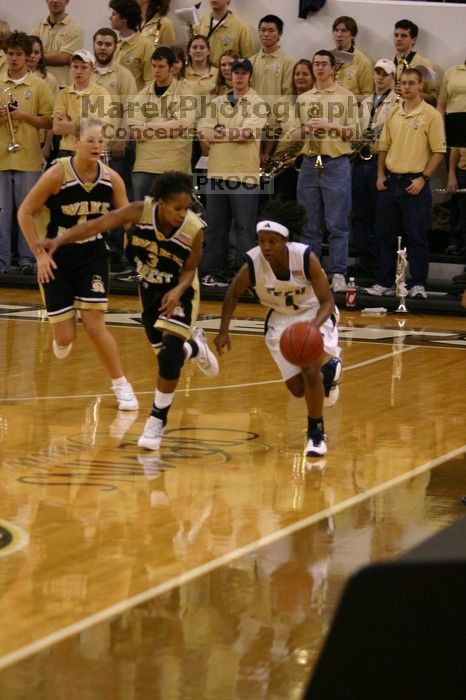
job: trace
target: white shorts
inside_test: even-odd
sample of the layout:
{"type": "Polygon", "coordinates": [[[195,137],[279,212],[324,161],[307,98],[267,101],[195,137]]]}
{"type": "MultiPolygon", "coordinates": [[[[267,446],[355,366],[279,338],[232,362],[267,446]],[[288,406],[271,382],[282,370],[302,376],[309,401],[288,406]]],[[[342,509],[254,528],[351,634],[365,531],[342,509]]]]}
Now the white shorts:
{"type": "MultiPolygon", "coordinates": [[[[292,377],[300,373],[300,368],[288,362],[281,353],[279,345],[280,338],[285,329],[292,324],[302,321],[311,321],[316,315],[311,311],[307,310],[299,314],[286,315],[273,310],[268,319],[265,340],[267,346],[271,354],[281,373],[282,377],[285,382],[292,377]]],[[[337,323],[339,316],[338,310],[336,308],[334,314],[321,325],[320,329],[324,343],[324,351],[329,355],[333,357],[339,357],[341,352],[338,342],[338,336],[337,323]]]]}

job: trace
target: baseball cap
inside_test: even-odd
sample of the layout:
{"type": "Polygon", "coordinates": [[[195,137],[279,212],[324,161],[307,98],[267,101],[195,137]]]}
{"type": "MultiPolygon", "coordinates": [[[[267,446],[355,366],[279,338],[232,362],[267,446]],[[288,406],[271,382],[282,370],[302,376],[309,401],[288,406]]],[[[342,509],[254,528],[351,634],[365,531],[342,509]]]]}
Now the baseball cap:
{"type": "Polygon", "coordinates": [[[253,67],[252,64],[250,60],[246,58],[239,58],[234,60],[231,66],[231,70],[232,72],[239,68],[240,68],[250,73],[254,72],[253,71],[253,67]]]}
{"type": "Polygon", "coordinates": [[[376,62],[374,69],[377,68],[381,68],[388,74],[396,74],[396,67],[393,61],[389,59],[381,59],[376,62]]]}
{"type": "Polygon", "coordinates": [[[91,64],[93,68],[94,66],[95,68],[95,58],[93,54],[89,51],[84,49],[80,49],[80,50],[75,51],[72,56],[72,59],[76,57],[78,57],[83,61],[88,64],[91,64]]]}

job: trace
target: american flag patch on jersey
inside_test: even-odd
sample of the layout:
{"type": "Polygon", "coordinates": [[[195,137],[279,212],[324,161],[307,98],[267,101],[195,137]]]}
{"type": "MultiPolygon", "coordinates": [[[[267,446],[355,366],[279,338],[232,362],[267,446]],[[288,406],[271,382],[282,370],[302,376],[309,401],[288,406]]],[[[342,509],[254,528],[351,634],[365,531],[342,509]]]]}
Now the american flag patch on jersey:
{"type": "Polygon", "coordinates": [[[176,239],[185,244],[190,245],[192,244],[192,240],[190,236],[181,232],[177,232],[175,236],[176,239]]]}
{"type": "Polygon", "coordinates": [[[301,270],[292,270],[291,273],[293,276],[300,277],[304,277],[304,272],[301,270]]]}

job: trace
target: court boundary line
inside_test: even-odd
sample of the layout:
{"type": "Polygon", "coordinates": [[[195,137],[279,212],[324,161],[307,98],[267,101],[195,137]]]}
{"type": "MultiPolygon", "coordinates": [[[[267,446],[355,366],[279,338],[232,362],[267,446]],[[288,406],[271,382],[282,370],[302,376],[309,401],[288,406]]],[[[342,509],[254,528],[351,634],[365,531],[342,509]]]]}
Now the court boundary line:
{"type": "MultiPolygon", "coordinates": [[[[67,395],[24,397],[16,397],[0,399],[0,405],[10,402],[23,402],[34,401],[57,400],[84,399],[114,397],[113,392],[106,392],[104,393],[80,395],[80,394],[67,395]]],[[[422,348],[424,346],[409,345],[375,357],[346,367],[343,365],[343,371],[349,371],[363,367],[414,350],[422,348]]],[[[247,388],[257,386],[263,386],[283,383],[283,378],[278,378],[273,380],[266,380],[262,381],[228,385],[201,387],[190,387],[189,392],[196,393],[206,391],[213,391],[221,389],[228,389],[247,388]]],[[[154,389],[142,391],[135,391],[139,395],[153,395],[154,389]]],[[[175,393],[186,393],[186,387],[176,388],[175,393]]],[[[372,343],[378,345],[380,343],[372,343]]]]}
{"type": "Polygon", "coordinates": [[[148,601],[169,591],[187,584],[194,580],[255,551],[273,544],[281,539],[313,525],[326,518],[332,517],[349,508],[357,505],[381,493],[461,455],[466,452],[466,443],[455,449],[363,492],[298,521],[223,555],[160,584],[128,598],[45,636],[38,640],[0,658],[0,670],[19,662],[95,625],[100,624],[148,601]]]}

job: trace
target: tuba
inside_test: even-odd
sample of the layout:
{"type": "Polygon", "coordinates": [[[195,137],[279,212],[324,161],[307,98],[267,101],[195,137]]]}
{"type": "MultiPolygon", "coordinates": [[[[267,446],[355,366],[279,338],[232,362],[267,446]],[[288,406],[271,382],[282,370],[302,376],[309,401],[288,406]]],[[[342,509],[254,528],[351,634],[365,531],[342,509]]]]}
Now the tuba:
{"type": "Polygon", "coordinates": [[[10,142],[7,148],[7,152],[12,153],[19,151],[23,147],[15,140],[15,134],[17,127],[12,121],[10,111],[15,108],[19,106],[17,101],[12,100],[11,90],[7,89],[3,89],[3,93],[8,96],[8,101],[3,104],[6,108],[6,113],[7,127],[9,132],[10,142]]]}

